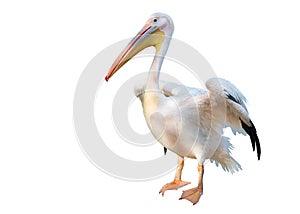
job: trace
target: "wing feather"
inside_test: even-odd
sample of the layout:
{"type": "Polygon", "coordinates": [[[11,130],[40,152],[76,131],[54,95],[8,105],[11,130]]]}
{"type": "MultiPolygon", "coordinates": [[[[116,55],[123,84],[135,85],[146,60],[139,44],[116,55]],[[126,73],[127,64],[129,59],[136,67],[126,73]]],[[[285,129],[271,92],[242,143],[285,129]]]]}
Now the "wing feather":
{"type": "Polygon", "coordinates": [[[255,126],[251,120],[247,109],[245,104],[247,101],[245,97],[233,84],[228,81],[224,79],[218,78],[211,78],[206,82],[206,86],[209,91],[210,96],[216,99],[225,100],[226,110],[226,125],[232,128],[233,133],[237,132],[245,134],[245,131],[249,135],[252,145],[253,151],[257,150],[258,159],[260,159],[261,151],[260,143],[255,126]]]}

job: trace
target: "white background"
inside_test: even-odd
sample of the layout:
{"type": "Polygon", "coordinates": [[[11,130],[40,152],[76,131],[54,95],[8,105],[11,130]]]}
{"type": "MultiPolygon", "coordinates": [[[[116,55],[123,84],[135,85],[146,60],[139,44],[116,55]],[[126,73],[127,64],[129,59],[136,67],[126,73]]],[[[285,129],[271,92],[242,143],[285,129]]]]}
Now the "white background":
{"type": "MultiPolygon", "coordinates": [[[[112,213],[120,211],[134,213],[231,213],[276,212],[299,213],[298,198],[299,188],[298,156],[299,146],[298,131],[299,124],[298,79],[300,52],[299,6],[297,1],[270,1],[262,0],[242,1],[238,0],[216,1],[176,1],[172,0],[130,1],[111,1],[52,1],[47,3],[40,1],[9,1],[0,3],[1,32],[0,37],[0,103],[0,143],[0,213],[112,213]],[[262,160],[258,162],[247,137],[239,136],[232,139],[236,149],[233,155],[242,165],[244,170],[234,175],[228,174],[211,164],[207,164],[204,179],[204,194],[197,205],[193,206],[187,201],[178,201],[181,191],[166,192],[164,199],[158,193],[160,186],[174,178],[172,173],[156,180],[144,182],[131,182],[115,179],[103,173],[90,163],[81,150],[74,131],[72,116],[72,105],[75,88],[81,73],[89,61],[104,48],[122,39],[134,36],[140,29],[150,14],[159,11],[167,13],[172,17],[175,24],[174,37],[186,42],[198,50],[210,63],[218,75],[230,80],[240,88],[249,100],[249,110],[258,130],[262,146],[262,160]]],[[[184,180],[192,181],[191,187],[195,185],[197,180],[196,161],[187,161],[183,176],[184,180]]]]}

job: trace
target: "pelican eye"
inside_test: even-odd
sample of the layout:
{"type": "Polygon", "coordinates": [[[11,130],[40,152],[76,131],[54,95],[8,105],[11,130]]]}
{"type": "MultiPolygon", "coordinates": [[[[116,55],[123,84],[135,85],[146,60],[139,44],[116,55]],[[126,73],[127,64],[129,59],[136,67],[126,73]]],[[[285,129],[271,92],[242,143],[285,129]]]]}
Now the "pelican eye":
{"type": "Polygon", "coordinates": [[[157,22],[157,19],[155,18],[154,17],[153,22],[157,22]]]}

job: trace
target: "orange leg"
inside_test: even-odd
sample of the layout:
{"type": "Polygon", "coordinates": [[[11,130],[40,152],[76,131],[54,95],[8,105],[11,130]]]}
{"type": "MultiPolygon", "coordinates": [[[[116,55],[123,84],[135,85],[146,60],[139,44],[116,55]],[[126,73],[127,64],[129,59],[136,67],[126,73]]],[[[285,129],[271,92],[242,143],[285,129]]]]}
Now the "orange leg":
{"type": "Polygon", "coordinates": [[[203,193],[203,182],[204,166],[202,164],[198,164],[198,168],[199,176],[198,186],[194,188],[187,190],[183,191],[182,196],[181,194],[180,200],[183,199],[185,199],[189,201],[194,205],[198,202],[200,198],[203,193]]]}
{"type": "Polygon", "coordinates": [[[162,193],[162,196],[164,196],[165,191],[170,190],[177,190],[177,189],[189,184],[190,184],[190,182],[184,181],[181,180],[182,168],[183,170],[184,163],[184,159],[178,156],[178,161],[174,181],[171,182],[164,185],[161,189],[159,193],[162,193]]]}

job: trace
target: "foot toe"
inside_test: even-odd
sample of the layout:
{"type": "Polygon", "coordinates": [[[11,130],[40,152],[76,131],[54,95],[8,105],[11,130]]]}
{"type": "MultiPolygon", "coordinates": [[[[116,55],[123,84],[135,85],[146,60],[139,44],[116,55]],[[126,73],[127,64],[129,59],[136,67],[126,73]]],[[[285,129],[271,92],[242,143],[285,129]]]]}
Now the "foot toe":
{"type": "Polygon", "coordinates": [[[164,192],[168,190],[177,190],[177,189],[189,184],[190,184],[190,182],[178,180],[175,180],[175,181],[168,183],[163,186],[159,192],[160,194],[161,192],[162,196],[164,196],[164,192]]]}
{"type": "Polygon", "coordinates": [[[203,193],[202,194],[202,190],[197,187],[195,188],[194,188],[187,190],[183,191],[183,192],[180,198],[178,199],[180,200],[185,199],[189,201],[194,205],[198,202],[200,198],[203,193]]]}

